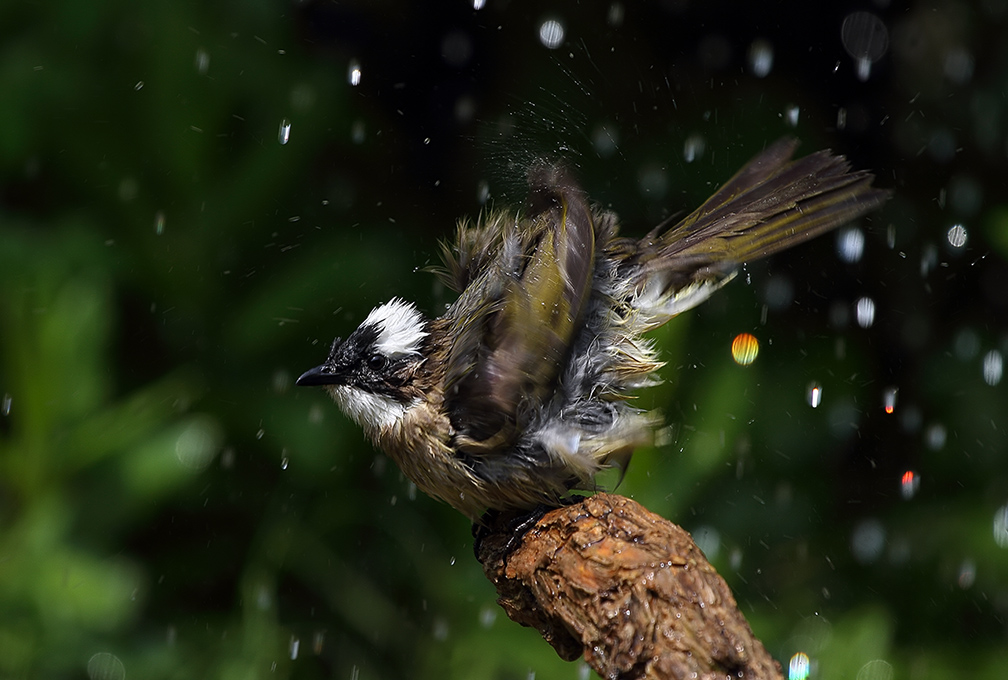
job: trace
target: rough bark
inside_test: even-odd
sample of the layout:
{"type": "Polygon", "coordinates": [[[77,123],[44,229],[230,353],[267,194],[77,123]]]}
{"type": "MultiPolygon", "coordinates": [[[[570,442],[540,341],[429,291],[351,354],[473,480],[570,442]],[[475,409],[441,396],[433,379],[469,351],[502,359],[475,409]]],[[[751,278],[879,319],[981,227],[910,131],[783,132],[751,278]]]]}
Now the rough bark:
{"type": "Polygon", "coordinates": [[[587,663],[603,677],[624,680],[646,678],[757,679],[782,678],[781,668],[754,636],[725,583],[684,530],[625,497],[599,493],[577,503],[549,511],[523,533],[516,530],[514,517],[496,516],[481,528],[475,549],[486,574],[498,590],[500,604],[514,621],[537,629],[563,659],[574,660],[583,654],[587,663]]]}

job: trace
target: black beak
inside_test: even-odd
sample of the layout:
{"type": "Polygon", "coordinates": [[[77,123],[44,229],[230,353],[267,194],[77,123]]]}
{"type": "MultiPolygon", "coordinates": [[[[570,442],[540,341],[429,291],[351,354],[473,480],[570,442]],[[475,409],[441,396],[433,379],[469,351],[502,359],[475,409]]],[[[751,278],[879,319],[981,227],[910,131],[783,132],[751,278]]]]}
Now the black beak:
{"type": "Polygon", "coordinates": [[[296,381],[296,385],[301,386],[320,386],[344,383],[342,377],[339,373],[333,371],[333,367],[327,364],[322,364],[311,369],[302,374],[296,381]]]}

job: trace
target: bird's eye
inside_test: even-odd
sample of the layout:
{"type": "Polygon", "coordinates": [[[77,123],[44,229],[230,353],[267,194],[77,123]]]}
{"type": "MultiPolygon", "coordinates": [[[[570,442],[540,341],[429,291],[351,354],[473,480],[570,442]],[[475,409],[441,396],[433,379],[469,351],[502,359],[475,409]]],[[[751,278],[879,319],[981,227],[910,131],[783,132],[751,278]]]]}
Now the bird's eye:
{"type": "Polygon", "coordinates": [[[380,371],[386,367],[387,363],[387,359],[384,355],[377,353],[370,355],[367,361],[369,368],[374,371],[380,371]]]}

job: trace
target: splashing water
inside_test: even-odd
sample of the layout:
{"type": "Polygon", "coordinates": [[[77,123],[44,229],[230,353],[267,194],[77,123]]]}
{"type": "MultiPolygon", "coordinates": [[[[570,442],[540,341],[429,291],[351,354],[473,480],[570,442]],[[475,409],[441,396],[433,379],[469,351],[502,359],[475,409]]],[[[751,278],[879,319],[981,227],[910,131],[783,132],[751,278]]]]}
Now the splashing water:
{"type": "Polygon", "coordinates": [[[285,118],[281,120],[278,132],[278,140],[281,145],[286,145],[290,139],[291,123],[289,119],[285,118]]]}

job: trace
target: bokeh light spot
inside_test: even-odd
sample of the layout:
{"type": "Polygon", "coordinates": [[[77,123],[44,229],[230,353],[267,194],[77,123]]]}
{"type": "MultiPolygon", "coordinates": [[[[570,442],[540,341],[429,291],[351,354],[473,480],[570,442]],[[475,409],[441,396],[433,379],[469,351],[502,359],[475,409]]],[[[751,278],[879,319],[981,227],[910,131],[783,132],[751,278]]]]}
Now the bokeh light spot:
{"type": "Polygon", "coordinates": [[[748,365],[753,363],[757,357],[759,349],[759,343],[756,337],[749,333],[741,333],[734,338],[731,349],[733,359],[740,365],[748,365]]]}
{"type": "Polygon", "coordinates": [[[901,481],[900,491],[903,499],[908,500],[912,499],[919,489],[920,483],[920,476],[911,470],[907,470],[902,474],[901,481]]]}
{"type": "Polygon", "coordinates": [[[812,381],[807,385],[806,400],[813,409],[818,408],[822,401],[822,385],[816,381],[812,381]]]}
{"type": "Polygon", "coordinates": [[[798,652],[791,657],[788,670],[788,680],[804,680],[809,677],[810,667],[809,657],[803,652],[798,652]]]}
{"type": "Polygon", "coordinates": [[[547,19],[540,25],[538,34],[540,42],[548,49],[556,49],[562,44],[565,36],[565,28],[561,22],[555,19],[547,19]]]}

